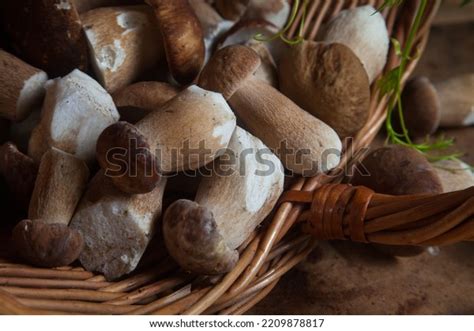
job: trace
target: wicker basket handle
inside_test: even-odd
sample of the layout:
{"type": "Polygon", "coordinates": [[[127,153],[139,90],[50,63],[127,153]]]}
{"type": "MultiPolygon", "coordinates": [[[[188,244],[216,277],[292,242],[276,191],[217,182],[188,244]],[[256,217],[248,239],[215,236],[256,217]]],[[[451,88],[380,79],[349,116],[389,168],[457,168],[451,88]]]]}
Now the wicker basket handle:
{"type": "Polygon", "coordinates": [[[348,240],[367,243],[377,243],[391,245],[415,245],[419,246],[446,245],[464,241],[474,241],[474,187],[461,191],[437,195],[391,196],[379,194],[365,187],[355,187],[343,184],[327,184],[312,192],[288,191],[282,198],[281,202],[301,203],[310,205],[309,209],[301,214],[298,221],[302,223],[303,231],[321,240],[348,240]]]}

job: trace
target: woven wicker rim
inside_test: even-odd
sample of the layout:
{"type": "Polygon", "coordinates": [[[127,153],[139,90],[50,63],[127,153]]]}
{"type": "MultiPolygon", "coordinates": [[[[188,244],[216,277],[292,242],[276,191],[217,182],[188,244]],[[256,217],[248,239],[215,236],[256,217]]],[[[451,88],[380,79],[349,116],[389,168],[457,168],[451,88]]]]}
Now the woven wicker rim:
{"type": "MultiPolygon", "coordinates": [[[[236,267],[228,274],[216,279],[197,277],[185,274],[168,258],[149,256],[145,257],[141,267],[132,276],[117,282],[107,282],[102,275],[95,275],[79,267],[67,267],[51,269],[41,269],[0,259],[0,312],[10,314],[200,314],[243,314],[265,297],[276,285],[282,276],[306,257],[316,244],[316,240],[300,232],[295,224],[306,208],[303,204],[286,201],[279,205],[266,226],[252,236],[240,249],[240,260],[236,267]]],[[[376,84],[373,85],[369,121],[353,140],[346,143],[340,169],[359,160],[361,149],[369,146],[380,129],[386,117],[387,99],[380,97],[376,84]]],[[[379,8],[383,0],[358,1],[354,0],[312,0],[308,8],[304,33],[305,39],[314,40],[322,24],[335,16],[343,9],[369,4],[379,8]]],[[[403,45],[413,20],[420,0],[413,0],[407,5],[382,11],[389,31],[403,45]]],[[[339,183],[342,179],[338,168],[329,174],[305,179],[299,178],[290,186],[290,191],[314,192],[324,184],[339,183]]],[[[415,42],[415,48],[421,52],[425,48],[431,23],[441,0],[432,0],[430,4],[415,42]]],[[[398,58],[392,48],[385,72],[398,65],[398,58]]],[[[406,69],[404,81],[409,77],[418,62],[415,56],[406,69]]],[[[300,14],[288,34],[294,36],[302,18],[300,14]]]]}

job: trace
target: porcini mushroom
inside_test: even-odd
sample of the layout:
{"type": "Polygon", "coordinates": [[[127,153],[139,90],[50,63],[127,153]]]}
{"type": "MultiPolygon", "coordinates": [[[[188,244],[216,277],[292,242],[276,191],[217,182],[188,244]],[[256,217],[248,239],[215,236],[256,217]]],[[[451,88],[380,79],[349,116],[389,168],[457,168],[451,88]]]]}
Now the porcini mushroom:
{"type": "Polygon", "coordinates": [[[438,194],[443,192],[441,181],[434,168],[423,155],[413,149],[399,145],[395,145],[377,149],[373,151],[362,160],[360,170],[356,172],[351,181],[352,185],[361,185],[372,189],[378,193],[394,195],[438,194]]]}
{"type": "Polygon", "coordinates": [[[461,161],[457,160],[441,160],[443,161],[438,161],[433,164],[434,168],[441,180],[442,186],[445,193],[464,190],[470,187],[474,186],[474,175],[472,171],[472,167],[465,163],[461,161]]]}
{"type": "Polygon", "coordinates": [[[147,81],[133,84],[119,90],[112,95],[115,104],[120,114],[120,119],[133,124],[144,118],[148,113],[155,109],[157,109],[173,98],[179,93],[179,89],[169,84],[160,82],[147,81]]]}
{"type": "Polygon", "coordinates": [[[76,260],[82,249],[83,241],[81,235],[76,231],[68,227],[77,205],[85,189],[89,176],[89,171],[84,162],[65,152],[52,148],[42,158],[29,209],[28,219],[18,223],[13,232],[13,239],[20,255],[29,262],[35,265],[47,267],[55,267],[67,265],[76,260]]]}
{"type": "Polygon", "coordinates": [[[20,152],[14,144],[10,143],[5,143],[0,148],[0,175],[5,179],[9,192],[13,197],[13,201],[20,206],[20,208],[24,210],[28,208],[36,179],[38,171],[38,165],[29,157],[20,152]]]}
{"type": "Polygon", "coordinates": [[[62,78],[49,81],[46,86],[47,91],[40,122],[31,135],[28,153],[37,163],[49,147],[55,147],[73,155],[91,164],[95,159],[95,148],[98,136],[105,128],[119,119],[119,115],[111,97],[95,80],[78,70],[75,70],[68,75],[62,78]]]}
{"type": "Polygon", "coordinates": [[[211,162],[222,153],[228,144],[236,125],[236,118],[225,100],[220,94],[204,90],[196,86],[190,86],[160,108],[153,111],[135,125],[122,122],[116,124],[106,129],[99,139],[97,145],[97,158],[102,168],[109,171],[118,168],[118,172],[111,177],[115,185],[125,192],[132,193],[147,193],[156,186],[160,177],[158,172],[169,173],[197,169],[211,162]],[[121,158],[124,169],[117,166],[115,158],[121,158]]]}
{"type": "Polygon", "coordinates": [[[341,138],[352,136],[363,127],[369,117],[370,91],[369,79],[366,72],[358,57],[346,45],[335,43],[330,44],[305,41],[295,46],[289,48],[280,61],[279,72],[281,91],[298,105],[333,128],[341,138]]]}
{"type": "Polygon", "coordinates": [[[235,265],[238,259],[237,249],[249,236],[271,211],[283,190],[284,178],[283,167],[277,157],[258,139],[238,127],[234,133],[228,148],[228,152],[215,162],[212,175],[203,178],[201,182],[194,202],[186,200],[180,200],[171,205],[167,210],[164,217],[163,232],[166,245],[170,254],[185,270],[200,274],[211,275],[224,273],[230,271],[235,265]]]}
{"type": "Polygon", "coordinates": [[[385,20],[380,12],[370,5],[366,5],[341,11],[338,15],[324,27],[321,40],[331,43],[342,43],[349,47],[359,58],[364,65],[369,77],[369,82],[372,83],[382,71],[386,64],[390,44],[389,35],[386,25],[385,20]]]}
{"type": "Polygon", "coordinates": [[[161,180],[159,186],[147,194],[129,195],[118,190],[101,170],[91,182],[84,196],[79,205],[71,223],[71,227],[79,231],[84,239],[84,247],[79,259],[81,263],[87,270],[102,273],[108,280],[113,280],[133,271],[137,266],[148,244],[153,236],[157,221],[161,214],[163,193],[166,182],[165,178],[161,180]]]}
{"type": "Polygon", "coordinates": [[[234,22],[228,20],[224,20],[216,11],[213,7],[204,0],[189,0],[189,2],[201,24],[203,32],[206,51],[205,62],[206,64],[212,54],[215,47],[215,44],[221,35],[230,29],[234,23],[234,22]]]}
{"type": "Polygon", "coordinates": [[[72,0],[45,0],[39,1],[23,0],[15,1],[0,1],[0,22],[3,26],[14,47],[25,61],[34,66],[44,70],[52,77],[65,75],[76,68],[83,71],[88,71],[88,50],[79,15],[72,0]]]}
{"type": "Polygon", "coordinates": [[[199,81],[200,86],[206,89],[222,93],[249,131],[262,140],[264,144],[271,148],[284,164],[286,168],[296,173],[310,176],[331,170],[339,164],[342,145],[337,133],[331,128],[299,107],[292,101],[272,87],[257,79],[253,75],[261,63],[259,56],[251,49],[244,46],[236,45],[219,50],[204,68],[199,81]]]}
{"type": "Polygon", "coordinates": [[[2,92],[0,95],[0,117],[2,117],[15,122],[24,120],[35,108],[41,104],[45,93],[44,85],[47,80],[47,74],[41,70],[33,67],[12,55],[0,49],[0,89],[2,92]]]}
{"type": "Polygon", "coordinates": [[[216,0],[216,7],[221,16],[228,20],[237,21],[242,16],[246,9],[249,2],[249,0],[216,0]]]}
{"type": "Polygon", "coordinates": [[[409,133],[414,138],[422,138],[435,133],[438,128],[440,123],[441,107],[440,101],[436,90],[427,77],[417,77],[410,80],[405,87],[402,95],[402,99],[404,122],[409,133]]]}
{"type": "Polygon", "coordinates": [[[436,89],[438,92],[441,104],[441,127],[461,127],[474,125],[474,73],[457,76],[435,85],[436,89]]]}
{"type": "Polygon", "coordinates": [[[153,12],[148,6],[141,6],[109,7],[95,9],[82,14],[81,18],[89,45],[91,60],[96,75],[106,90],[112,93],[119,89],[124,87],[137,80],[143,73],[157,65],[162,51],[162,46],[157,40],[160,34],[153,12]]]}
{"type": "Polygon", "coordinates": [[[174,79],[179,83],[185,85],[192,83],[199,73],[204,63],[205,57],[205,49],[203,32],[199,21],[187,0],[146,0],[154,9],[158,22],[162,37],[169,68],[174,79]]]}

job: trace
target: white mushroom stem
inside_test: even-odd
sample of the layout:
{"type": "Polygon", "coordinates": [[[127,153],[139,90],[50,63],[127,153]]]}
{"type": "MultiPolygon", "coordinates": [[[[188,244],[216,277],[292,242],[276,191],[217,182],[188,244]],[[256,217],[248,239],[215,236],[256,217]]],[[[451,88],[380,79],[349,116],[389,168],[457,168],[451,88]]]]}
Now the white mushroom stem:
{"type": "Polygon", "coordinates": [[[370,5],[367,5],[342,11],[324,28],[322,36],[322,41],[333,43],[342,43],[349,47],[359,58],[363,64],[368,74],[370,83],[376,79],[382,71],[387,61],[388,53],[390,44],[389,35],[386,25],[385,20],[379,11],[370,5]]]}
{"type": "Polygon", "coordinates": [[[158,110],[151,113],[136,124],[137,129],[146,137],[153,153],[159,154],[160,166],[161,171],[165,173],[197,169],[211,162],[223,153],[228,144],[236,125],[236,118],[229,106],[221,94],[208,91],[193,85],[180,93],[158,110]]]}
{"type": "Polygon", "coordinates": [[[189,2],[200,22],[203,30],[206,51],[205,64],[211,56],[216,44],[216,41],[227,31],[232,27],[234,23],[233,21],[225,20],[216,12],[212,6],[208,4],[205,0],[189,0],[189,2]]]}
{"type": "Polygon", "coordinates": [[[260,140],[237,126],[228,147],[227,152],[215,162],[213,175],[202,179],[195,199],[200,205],[209,209],[213,214],[218,228],[230,249],[237,249],[272,210],[283,191],[284,180],[285,176],[282,163],[260,140]]]}
{"type": "Polygon", "coordinates": [[[87,39],[90,46],[90,52],[94,70],[101,83],[109,92],[113,92],[132,83],[147,71],[157,65],[163,51],[162,45],[157,41],[160,35],[152,9],[145,5],[137,6],[102,8],[98,8],[85,13],[81,17],[87,39]]]}
{"type": "Polygon", "coordinates": [[[89,177],[89,170],[86,164],[72,155],[61,151],[55,148],[51,148],[48,152],[43,155],[39,169],[29,208],[28,217],[31,221],[39,219],[49,224],[59,224],[68,225],[71,220],[75,210],[86,187],[89,177]]]}
{"type": "Polygon", "coordinates": [[[0,49],[0,117],[13,121],[23,121],[36,107],[40,105],[45,93],[44,85],[47,80],[47,74],[39,69],[33,67],[12,55],[0,49]]]}
{"type": "Polygon", "coordinates": [[[284,180],[283,166],[276,156],[258,139],[238,127],[233,135],[226,153],[214,162],[212,174],[202,179],[194,202],[186,200],[179,200],[170,206],[165,215],[164,220],[163,233],[166,245],[171,255],[185,270],[200,274],[212,275],[228,272],[234,267],[238,259],[238,253],[237,249],[251,234],[272,210],[283,190],[284,180]]]}
{"type": "Polygon", "coordinates": [[[47,91],[40,122],[34,130],[30,139],[28,153],[35,161],[39,162],[43,154],[51,147],[55,147],[73,155],[88,163],[92,163],[95,159],[95,148],[98,137],[105,128],[119,120],[119,115],[111,97],[95,80],[78,70],[77,70],[62,78],[47,82],[47,91]]]}
{"type": "Polygon", "coordinates": [[[286,168],[296,173],[311,176],[331,170],[339,164],[342,144],[336,132],[327,125],[302,109],[274,88],[255,78],[247,80],[239,90],[230,98],[229,103],[251,133],[258,137],[279,156],[286,168]]]}
{"type": "Polygon", "coordinates": [[[162,209],[162,199],[167,179],[162,179],[157,188],[147,194],[131,195],[119,191],[101,171],[92,181],[71,222],[71,227],[78,230],[84,237],[84,248],[79,258],[82,265],[88,270],[102,273],[109,280],[118,278],[133,271],[137,266],[153,234],[162,209]]]}
{"type": "Polygon", "coordinates": [[[474,73],[464,75],[455,77],[435,85],[441,104],[441,127],[461,127],[474,125],[474,73]]]}
{"type": "Polygon", "coordinates": [[[471,167],[467,164],[461,161],[446,160],[436,162],[433,166],[441,180],[442,186],[445,193],[464,190],[474,185],[474,175],[471,167]]]}

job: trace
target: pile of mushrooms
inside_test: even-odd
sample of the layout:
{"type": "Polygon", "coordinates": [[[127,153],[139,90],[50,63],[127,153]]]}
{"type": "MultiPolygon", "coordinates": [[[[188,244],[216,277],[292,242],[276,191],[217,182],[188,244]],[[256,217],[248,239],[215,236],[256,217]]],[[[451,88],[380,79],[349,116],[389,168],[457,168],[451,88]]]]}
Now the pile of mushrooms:
{"type": "MultiPolygon", "coordinates": [[[[291,47],[278,40],[267,43],[254,40],[255,33],[271,35],[284,26],[291,11],[288,0],[231,0],[210,2],[203,0],[58,0],[36,1],[19,0],[0,3],[2,30],[12,42],[10,50],[0,50],[0,125],[8,132],[0,149],[0,172],[15,200],[25,212],[11,234],[20,256],[33,265],[49,267],[64,266],[77,260],[88,270],[101,273],[111,281],[134,271],[158,228],[162,228],[162,238],[170,255],[185,271],[205,275],[217,275],[231,271],[239,260],[239,249],[266,220],[283,192],[286,176],[314,176],[335,169],[341,161],[342,139],[356,135],[369,118],[370,84],[380,75],[387,59],[389,39],[383,18],[370,6],[347,9],[328,23],[318,42],[308,41],[291,47]],[[196,192],[167,202],[167,184],[174,175],[182,175],[200,173],[196,192]]],[[[460,113],[442,115],[429,126],[440,123],[472,123],[472,100],[459,100],[449,94],[450,89],[473,79],[467,77],[438,86],[441,102],[428,103],[429,107],[444,108],[460,113]],[[471,113],[465,109],[471,101],[471,113]]],[[[425,88],[422,81],[412,87],[425,90],[407,94],[405,100],[417,100],[417,92],[429,98],[434,87],[425,88]]],[[[443,184],[438,180],[432,190],[442,190],[443,184]]]]}

